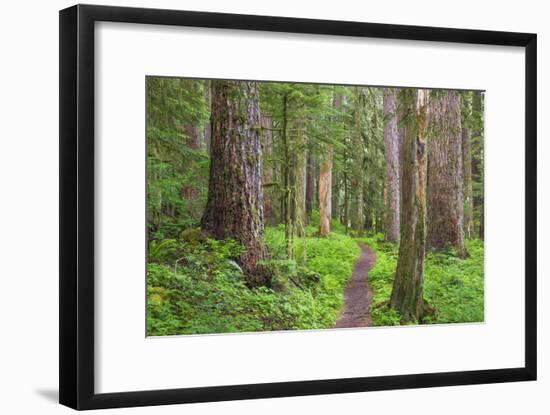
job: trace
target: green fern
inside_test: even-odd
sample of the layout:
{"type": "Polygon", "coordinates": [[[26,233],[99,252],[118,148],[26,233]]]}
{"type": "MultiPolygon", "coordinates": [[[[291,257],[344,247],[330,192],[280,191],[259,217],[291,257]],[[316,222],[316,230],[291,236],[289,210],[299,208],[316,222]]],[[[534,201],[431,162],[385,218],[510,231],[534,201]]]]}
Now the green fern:
{"type": "Polygon", "coordinates": [[[162,241],[152,240],[149,243],[149,247],[148,252],[149,262],[160,262],[164,260],[176,249],[177,243],[176,239],[167,239],[162,241]]]}

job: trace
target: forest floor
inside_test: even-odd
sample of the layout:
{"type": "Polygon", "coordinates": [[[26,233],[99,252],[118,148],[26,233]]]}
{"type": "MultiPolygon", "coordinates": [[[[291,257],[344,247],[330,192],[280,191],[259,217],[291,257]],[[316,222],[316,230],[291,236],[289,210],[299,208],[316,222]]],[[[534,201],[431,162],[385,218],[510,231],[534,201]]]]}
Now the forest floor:
{"type": "Polygon", "coordinates": [[[372,321],[370,311],[370,305],[372,301],[373,295],[369,285],[368,276],[369,272],[376,262],[376,254],[368,245],[360,244],[361,254],[354,266],[353,273],[351,278],[346,286],[344,293],[345,301],[343,312],[335,324],[335,328],[342,328],[361,327],[372,326],[372,321]]]}
{"type": "MultiPolygon", "coordinates": [[[[296,260],[288,260],[284,226],[267,227],[265,238],[272,258],[267,264],[273,272],[271,286],[249,289],[241,269],[234,262],[242,250],[233,240],[222,241],[204,239],[199,229],[193,230],[171,243],[166,240],[150,244],[147,278],[147,336],[294,330],[311,330],[373,326],[383,327],[401,325],[401,315],[388,305],[398,260],[398,246],[384,241],[384,234],[369,234],[359,239],[347,234],[341,225],[334,221],[332,234],[325,238],[318,237],[318,223],[312,223],[306,230],[308,236],[295,239],[294,250],[296,260]],[[174,262],[183,256],[186,260],[179,263],[178,270],[174,273],[174,262]],[[291,276],[301,287],[291,283],[291,276]]],[[[484,242],[476,239],[464,241],[470,256],[463,259],[453,250],[426,253],[424,283],[424,297],[436,312],[424,320],[425,324],[484,322],[484,242]]]]}

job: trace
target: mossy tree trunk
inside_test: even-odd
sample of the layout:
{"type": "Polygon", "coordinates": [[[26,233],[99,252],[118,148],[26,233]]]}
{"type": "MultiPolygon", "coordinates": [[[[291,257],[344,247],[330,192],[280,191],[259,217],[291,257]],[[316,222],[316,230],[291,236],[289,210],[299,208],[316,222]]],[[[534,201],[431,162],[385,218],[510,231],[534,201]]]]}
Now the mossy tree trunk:
{"type": "MultiPolygon", "coordinates": [[[[188,124],[182,127],[182,129],[186,137],[185,142],[186,146],[194,151],[199,151],[201,146],[200,143],[200,131],[198,125],[188,124]]],[[[181,195],[183,199],[188,200],[193,200],[198,197],[200,192],[197,186],[187,185],[182,187],[181,191],[181,195]]]]}
{"type": "Polygon", "coordinates": [[[385,88],[383,97],[384,115],[384,133],[386,168],[385,195],[386,214],[385,215],[385,239],[390,242],[397,243],[399,239],[400,221],[400,168],[399,164],[400,152],[400,142],[397,118],[397,105],[396,96],[398,92],[395,88],[385,88]]]}
{"type": "Polygon", "coordinates": [[[473,219],[473,198],[472,175],[471,133],[470,127],[466,125],[466,121],[470,116],[471,110],[470,95],[469,91],[463,95],[462,138],[463,173],[463,186],[464,208],[464,238],[473,238],[473,228],[474,224],[473,219]]]}
{"type": "Polygon", "coordinates": [[[399,95],[400,105],[406,108],[403,131],[404,137],[401,159],[402,172],[401,191],[402,208],[401,213],[400,240],[398,262],[389,305],[400,312],[403,322],[420,321],[424,314],[423,286],[426,237],[427,142],[426,138],[427,126],[427,90],[403,89],[399,95]]]}
{"type": "Polygon", "coordinates": [[[457,249],[459,256],[463,257],[467,255],[464,244],[464,213],[463,180],[462,136],[460,94],[456,91],[447,91],[443,92],[436,92],[430,100],[429,108],[430,116],[430,141],[428,163],[428,231],[427,238],[428,247],[438,249],[453,247],[457,249]]]}
{"type": "Polygon", "coordinates": [[[315,175],[315,160],[312,152],[308,152],[307,160],[306,179],[306,198],[305,202],[306,216],[306,220],[309,222],[313,209],[314,198],[315,190],[315,175]]]}
{"type": "MultiPolygon", "coordinates": [[[[211,122],[205,122],[203,128],[203,139],[204,147],[209,155],[210,154],[211,134],[211,122]]],[[[211,84],[210,80],[205,82],[204,97],[207,108],[211,108],[211,84]]]]}
{"type": "Polygon", "coordinates": [[[320,231],[319,229],[320,236],[325,237],[330,233],[330,227],[332,196],[331,197],[332,185],[331,181],[332,179],[333,145],[328,144],[322,161],[320,166],[319,189],[319,202],[320,224],[320,231]]]}
{"type": "Polygon", "coordinates": [[[261,285],[267,282],[267,274],[259,262],[267,258],[267,251],[263,240],[264,228],[263,206],[261,134],[258,87],[255,82],[212,81],[211,123],[212,130],[211,139],[211,159],[207,205],[200,224],[204,231],[216,239],[235,239],[243,245],[246,250],[240,255],[239,262],[245,273],[250,285],[261,285]]]}
{"type": "Polygon", "coordinates": [[[352,225],[358,236],[362,236],[364,231],[365,224],[364,201],[364,164],[365,148],[363,138],[363,127],[362,120],[364,108],[364,102],[360,88],[354,87],[354,111],[353,120],[354,124],[352,140],[353,151],[352,184],[354,192],[353,206],[352,225]]]}
{"type": "Polygon", "coordinates": [[[288,92],[283,95],[282,109],[283,107],[281,139],[282,143],[282,153],[283,159],[281,165],[281,173],[283,179],[282,188],[282,208],[285,227],[285,235],[286,255],[288,259],[294,259],[294,224],[292,220],[292,213],[290,208],[291,196],[291,188],[290,147],[288,132],[288,122],[289,116],[288,112],[289,102],[288,92]]]}
{"type": "Polygon", "coordinates": [[[481,92],[477,91],[473,91],[472,102],[472,117],[474,124],[471,137],[473,152],[476,156],[472,156],[472,179],[476,184],[476,190],[473,197],[474,210],[477,214],[479,223],[478,236],[480,239],[484,239],[484,200],[483,196],[484,192],[484,156],[483,108],[482,101],[483,97],[481,92]]]}
{"type": "MultiPolygon", "coordinates": [[[[327,144],[325,153],[320,167],[319,188],[319,201],[320,223],[320,236],[327,237],[331,230],[331,220],[333,213],[333,167],[334,149],[332,144],[327,144]]],[[[335,93],[333,96],[333,108],[337,111],[341,110],[343,96],[335,93]]]]}
{"type": "Polygon", "coordinates": [[[275,181],[275,173],[272,160],[273,152],[273,121],[271,116],[263,114],[261,116],[262,140],[263,166],[264,201],[264,219],[267,224],[275,224],[276,222],[273,198],[274,198],[273,189],[275,181]]]}
{"type": "MultiPolygon", "coordinates": [[[[350,214],[349,215],[350,207],[350,187],[349,174],[346,167],[343,173],[344,196],[344,200],[342,212],[342,218],[341,222],[345,227],[346,235],[348,231],[350,225],[349,222],[350,222],[349,218],[350,214]]],[[[347,149],[344,156],[347,157],[347,149]]]]}
{"type": "Polygon", "coordinates": [[[336,168],[334,161],[334,155],[333,158],[332,181],[332,203],[331,201],[332,218],[338,220],[340,217],[340,172],[336,168]]]}
{"type": "MultiPolygon", "coordinates": [[[[337,168],[336,161],[337,154],[333,148],[331,176],[331,186],[332,184],[331,193],[331,218],[339,220],[340,215],[340,195],[341,173],[337,168]]],[[[340,128],[342,128],[343,120],[342,113],[342,109],[345,98],[345,96],[335,90],[333,93],[333,101],[332,106],[336,113],[333,117],[332,122],[340,128]]]]}
{"type": "Polygon", "coordinates": [[[290,167],[291,171],[290,195],[290,209],[296,236],[302,237],[305,235],[306,213],[306,187],[307,165],[307,137],[304,110],[304,108],[296,108],[295,113],[296,117],[293,123],[293,135],[290,167]]]}

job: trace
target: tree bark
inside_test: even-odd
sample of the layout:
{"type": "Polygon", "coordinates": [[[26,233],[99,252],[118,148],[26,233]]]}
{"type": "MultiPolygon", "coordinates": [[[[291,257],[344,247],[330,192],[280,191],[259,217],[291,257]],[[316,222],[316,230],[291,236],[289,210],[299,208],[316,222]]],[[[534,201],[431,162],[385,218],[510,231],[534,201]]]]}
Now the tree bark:
{"type": "MultiPolygon", "coordinates": [[[[200,138],[199,127],[195,125],[189,124],[182,127],[186,137],[185,144],[186,142],[187,147],[195,151],[199,151],[201,147],[200,142],[200,138]]],[[[190,185],[182,187],[181,191],[181,195],[183,199],[190,200],[196,199],[199,195],[199,189],[195,186],[190,185]]]]}
{"type": "Polygon", "coordinates": [[[271,116],[265,115],[261,115],[262,141],[263,163],[264,205],[264,218],[266,223],[273,224],[275,223],[275,215],[273,203],[273,196],[272,185],[274,181],[274,169],[270,163],[266,163],[266,159],[268,159],[272,156],[273,150],[273,124],[271,116]],[[270,186],[267,188],[264,186],[270,186]]]}
{"type": "MultiPolygon", "coordinates": [[[[386,226],[385,209],[384,205],[383,207],[378,209],[377,211],[377,215],[375,231],[378,233],[379,232],[385,232],[386,226]]],[[[384,186],[381,186],[381,200],[384,201],[385,195],[384,186]]],[[[398,190],[397,205],[399,209],[399,203],[400,197],[399,195],[400,191],[400,187],[398,190]]],[[[398,242],[399,238],[399,233],[397,238],[396,242],[398,242]]]]}
{"type": "Polygon", "coordinates": [[[259,262],[267,258],[267,251],[263,239],[264,227],[262,177],[262,154],[260,136],[260,122],[259,99],[257,84],[253,82],[212,81],[211,136],[211,159],[207,205],[201,221],[202,230],[217,239],[234,239],[241,243],[245,249],[238,259],[250,285],[259,285],[267,283],[268,275],[259,262]]]}
{"type": "Polygon", "coordinates": [[[476,183],[477,187],[476,193],[473,196],[473,203],[475,211],[478,212],[479,220],[478,237],[483,240],[484,236],[484,165],[483,160],[484,154],[483,129],[482,93],[474,90],[472,100],[472,116],[475,126],[472,130],[471,142],[472,146],[475,150],[475,156],[472,154],[472,181],[476,183]]]}
{"type": "Polygon", "coordinates": [[[332,179],[332,200],[331,204],[332,218],[337,220],[340,216],[340,175],[335,166],[334,159],[334,153],[333,156],[332,179]]]}
{"type": "MultiPolygon", "coordinates": [[[[319,192],[320,231],[320,236],[327,237],[331,230],[332,207],[333,195],[332,197],[333,177],[333,164],[334,150],[332,144],[326,144],[326,152],[320,167],[319,192]]],[[[334,94],[333,99],[333,108],[338,111],[341,111],[342,101],[342,96],[338,94],[334,94]]]]}
{"type": "Polygon", "coordinates": [[[291,179],[291,203],[292,221],[294,226],[296,236],[302,237],[305,235],[306,213],[306,186],[307,164],[307,138],[304,118],[300,115],[294,122],[295,131],[293,147],[291,157],[291,166],[292,172],[291,179]]]}
{"type": "Polygon", "coordinates": [[[283,155],[282,171],[283,185],[283,191],[282,206],[285,228],[285,235],[286,255],[288,259],[294,259],[294,225],[292,219],[290,206],[291,194],[290,183],[291,185],[290,152],[288,134],[288,95],[286,92],[283,97],[283,109],[282,130],[281,139],[282,137],[283,155]]]}
{"type": "MultiPolygon", "coordinates": [[[[333,151],[332,160],[331,185],[332,183],[331,192],[331,217],[337,220],[340,216],[340,172],[336,170],[334,148],[333,151]]],[[[343,103],[345,99],[344,95],[338,94],[334,94],[333,101],[333,108],[339,113],[335,115],[333,122],[338,123],[342,123],[342,117],[341,112],[343,103]]]]}
{"type": "MultiPolygon", "coordinates": [[[[211,126],[210,122],[206,122],[204,126],[204,145],[208,154],[210,153],[211,135],[211,126]]],[[[205,98],[208,108],[211,108],[211,84],[208,80],[205,85],[205,98]]]]}
{"type": "Polygon", "coordinates": [[[306,216],[306,220],[309,222],[313,209],[313,201],[315,190],[315,163],[313,155],[311,152],[308,152],[307,162],[306,181],[306,198],[305,202],[306,216]]]}
{"type": "Polygon", "coordinates": [[[396,100],[397,90],[392,88],[385,88],[383,97],[384,115],[385,122],[384,129],[385,154],[386,164],[385,200],[386,204],[385,227],[385,239],[390,242],[397,243],[399,239],[400,223],[400,169],[399,164],[400,151],[399,147],[400,142],[397,118],[397,104],[396,100]]]}
{"type": "Polygon", "coordinates": [[[350,198],[350,193],[349,174],[344,170],[344,203],[342,215],[342,223],[344,224],[346,233],[347,235],[350,224],[349,216],[350,216],[349,212],[350,198]]]}
{"type": "Polygon", "coordinates": [[[464,206],[464,234],[465,238],[473,238],[473,201],[472,178],[472,168],[471,145],[471,137],[470,128],[463,126],[462,131],[462,144],[463,166],[463,184],[464,206]]]}
{"type": "Polygon", "coordinates": [[[428,160],[428,230],[427,239],[428,247],[439,249],[450,247],[455,247],[462,258],[467,255],[464,244],[464,226],[463,171],[460,101],[460,97],[458,91],[449,91],[441,93],[431,99],[429,104],[431,136],[428,160]]]}
{"type": "Polygon", "coordinates": [[[427,90],[421,90],[407,89],[400,92],[400,104],[407,109],[407,117],[404,121],[404,139],[401,158],[402,174],[401,188],[402,202],[399,252],[397,267],[390,302],[390,306],[400,312],[403,322],[415,321],[421,321],[424,314],[423,285],[426,236],[427,143],[426,139],[427,125],[427,90]]]}
{"type": "Polygon", "coordinates": [[[352,184],[354,189],[354,207],[352,219],[352,225],[358,236],[362,236],[364,232],[365,221],[364,204],[364,173],[363,169],[364,159],[364,145],[362,133],[362,127],[361,118],[364,108],[360,89],[356,86],[354,89],[355,100],[354,117],[354,128],[352,140],[353,150],[352,184]]]}
{"type": "Polygon", "coordinates": [[[204,129],[204,140],[205,146],[207,153],[210,153],[211,133],[211,126],[209,122],[205,124],[204,129]]]}
{"type": "Polygon", "coordinates": [[[332,169],[333,147],[330,143],[327,147],[326,153],[320,167],[319,194],[320,232],[319,230],[320,236],[325,237],[329,235],[330,231],[331,205],[331,185],[332,175],[331,173],[332,169]]]}

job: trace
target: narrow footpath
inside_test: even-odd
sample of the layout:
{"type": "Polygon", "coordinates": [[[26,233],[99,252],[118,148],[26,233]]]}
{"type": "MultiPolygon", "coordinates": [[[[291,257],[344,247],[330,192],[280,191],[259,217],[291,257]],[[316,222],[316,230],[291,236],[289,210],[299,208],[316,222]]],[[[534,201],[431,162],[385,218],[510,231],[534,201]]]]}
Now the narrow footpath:
{"type": "Polygon", "coordinates": [[[375,263],[376,259],[374,251],[368,245],[360,244],[361,254],[354,266],[353,274],[344,291],[345,301],[343,312],[336,323],[335,328],[341,328],[362,327],[371,326],[372,322],[369,310],[373,295],[368,282],[368,273],[375,263]]]}

